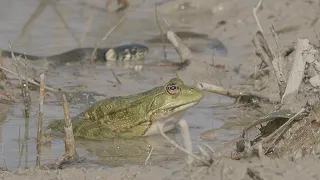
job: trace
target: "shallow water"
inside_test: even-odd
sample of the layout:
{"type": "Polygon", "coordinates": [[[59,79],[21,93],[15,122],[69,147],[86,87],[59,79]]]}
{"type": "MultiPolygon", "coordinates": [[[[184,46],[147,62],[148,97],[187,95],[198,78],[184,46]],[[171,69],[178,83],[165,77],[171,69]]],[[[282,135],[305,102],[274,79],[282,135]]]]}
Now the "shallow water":
{"type": "MultiPolygon", "coordinates": [[[[90,5],[74,0],[57,2],[56,8],[60,12],[78,40],[74,39],[71,34],[64,26],[52,5],[48,5],[43,12],[26,31],[24,35],[20,37],[23,27],[39,4],[38,0],[23,1],[25,0],[1,0],[0,4],[0,21],[2,25],[0,29],[0,48],[8,50],[8,41],[12,41],[13,50],[38,55],[50,55],[80,46],[84,47],[93,45],[98,40],[122,17],[123,13],[106,13],[101,10],[104,6],[104,0],[90,1],[90,5]],[[82,41],[83,31],[88,31],[82,44],[76,43],[82,41]]],[[[85,85],[81,90],[98,92],[110,96],[126,95],[151,89],[152,87],[162,85],[169,79],[176,76],[172,67],[144,66],[140,72],[120,66],[113,68],[123,84],[115,86],[115,79],[105,65],[96,65],[95,67],[74,63],[56,69],[46,76],[46,83],[54,87],[78,86],[85,85]]],[[[150,162],[155,164],[181,158],[181,153],[173,148],[163,148],[169,145],[160,144],[160,140],[150,140],[144,141],[131,141],[126,143],[111,141],[99,142],[77,141],[77,150],[80,156],[87,156],[89,160],[88,166],[96,164],[115,166],[129,164],[144,164],[144,161],[150,150],[149,143],[154,145],[156,151],[152,154],[150,162]],[[124,149],[133,151],[118,155],[112,147],[118,150],[124,149]],[[139,152],[143,155],[141,159],[129,159],[129,157],[136,156],[139,152]]],[[[34,99],[33,103],[28,132],[29,140],[24,144],[25,124],[22,114],[23,104],[14,104],[13,109],[1,127],[1,141],[2,154],[0,160],[0,167],[7,166],[8,168],[25,167],[34,166],[36,157],[36,128],[38,113],[38,99],[34,99]],[[19,154],[22,158],[19,163],[19,154]]],[[[114,46],[128,42],[142,43],[159,33],[153,14],[145,9],[153,7],[153,2],[148,1],[130,15],[128,19],[100,46],[114,46]]],[[[196,106],[187,111],[185,118],[189,123],[194,150],[196,146],[204,142],[199,139],[200,133],[221,127],[225,122],[221,121],[228,112],[222,107],[212,108],[213,104],[231,103],[232,100],[206,93],[205,99],[196,106]]],[[[64,151],[63,138],[53,137],[51,146],[42,148],[42,163],[51,161],[61,156],[64,151]]],[[[44,108],[45,119],[44,127],[48,124],[48,120],[62,118],[63,112],[60,103],[45,103],[44,108]]],[[[146,44],[150,47],[150,52],[145,61],[148,65],[155,63],[162,59],[162,44],[146,44]]],[[[168,59],[174,61],[179,60],[179,56],[171,46],[167,46],[168,59]]],[[[223,135],[216,140],[206,142],[215,147],[222,142],[233,137],[223,135]]],[[[70,107],[71,116],[75,115],[86,107],[80,107],[76,108],[70,107]]],[[[213,53],[208,49],[202,52],[208,56],[213,53]]],[[[137,0],[131,0],[131,4],[138,4],[137,0]]],[[[179,134],[175,138],[181,143],[179,134]]],[[[187,41],[192,44],[192,39],[187,41]]]]}

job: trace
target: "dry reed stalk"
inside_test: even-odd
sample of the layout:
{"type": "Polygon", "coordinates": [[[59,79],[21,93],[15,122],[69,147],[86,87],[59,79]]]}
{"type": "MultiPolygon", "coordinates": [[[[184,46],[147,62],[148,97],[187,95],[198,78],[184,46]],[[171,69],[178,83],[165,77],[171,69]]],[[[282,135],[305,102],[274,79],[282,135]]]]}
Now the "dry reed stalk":
{"type": "Polygon", "coordinates": [[[39,101],[40,99],[39,108],[39,117],[38,122],[37,139],[37,150],[36,167],[39,168],[40,168],[41,149],[41,135],[42,131],[43,117],[43,108],[44,94],[45,90],[44,85],[44,74],[41,74],[40,77],[40,96],[39,101]]]}

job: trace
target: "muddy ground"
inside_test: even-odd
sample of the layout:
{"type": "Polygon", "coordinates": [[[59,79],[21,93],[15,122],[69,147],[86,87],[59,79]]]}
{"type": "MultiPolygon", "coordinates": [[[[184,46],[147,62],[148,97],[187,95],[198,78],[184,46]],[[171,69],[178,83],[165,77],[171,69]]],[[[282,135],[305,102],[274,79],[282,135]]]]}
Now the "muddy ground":
{"type": "MultiPolygon", "coordinates": [[[[33,169],[36,155],[35,144],[38,104],[38,96],[36,91],[32,93],[33,101],[27,143],[20,143],[19,138],[24,136],[24,120],[21,114],[23,103],[1,106],[9,110],[2,113],[4,118],[1,129],[2,167],[7,167],[11,170],[1,172],[1,177],[7,179],[172,179],[319,179],[319,160],[312,156],[294,162],[282,159],[256,158],[236,161],[226,157],[217,158],[211,167],[186,167],[182,153],[166,144],[159,145],[159,139],[150,139],[145,142],[77,142],[77,150],[81,156],[86,156],[90,161],[72,168],[50,171],[33,169]],[[149,149],[149,144],[156,144],[160,151],[154,153],[148,163],[144,165],[149,149]],[[114,147],[132,150],[127,157],[127,151],[120,156],[114,155],[114,147]],[[27,145],[29,151],[23,150],[27,145]],[[142,153],[138,158],[136,153],[142,153]],[[31,168],[26,170],[22,167],[31,168]]],[[[209,0],[175,0],[163,1],[157,0],[162,3],[158,7],[159,15],[165,18],[175,31],[189,31],[206,34],[211,38],[218,38],[228,49],[228,56],[215,56],[214,63],[224,65],[225,69],[212,66],[212,49],[208,48],[209,40],[190,38],[183,40],[188,46],[199,51],[195,52],[190,67],[183,71],[179,71],[179,76],[189,84],[194,84],[198,81],[217,84],[227,87],[245,82],[253,71],[255,64],[261,61],[255,54],[252,39],[257,27],[251,11],[256,2],[249,0],[240,1],[234,0],[225,1],[209,0]]],[[[123,16],[123,13],[104,12],[105,0],[82,1],[74,0],[57,2],[56,7],[67,20],[70,27],[75,35],[71,34],[61,22],[54,8],[48,6],[30,28],[22,29],[39,4],[37,0],[27,1],[17,1],[5,0],[0,2],[0,21],[3,25],[0,30],[0,47],[8,50],[8,41],[12,41],[14,50],[30,54],[45,55],[56,53],[80,46],[92,46],[98,40],[123,16]]],[[[143,43],[149,45],[150,51],[142,71],[137,72],[129,68],[121,66],[113,68],[123,84],[117,85],[111,73],[102,64],[94,67],[77,63],[58,68],[46,74],[46,83],[52,86],[72,89],[76,87],[81,90],[98,92],[110,96],[124,95],[146,90],[163,83],[176,75],[173,67],[161,67],[154,65],[163,59],[162,44],[147,42],[159,34],[154,11],[154,1],[147,1],[130,14],[128,18],[101,46],[111,46],[130,42],[143,43]]],[[[205,97],[201,103],[189,111],[185,118],[188,119],[195,153],[197,151],[196,146],[204,142],[217,149],[239,134],[243,126],[255,120],[255,116],[228,106],[232,103],[233,99],[205,92],[205,97]]],[[[318,21],[319,15],[320,1],[267,0],[258,15],[266,36],[273,47],[275,46],[269,27],[273,22],[279,37],[279,42],[284,50],[299,38],[308,38],[312,44],[319,44],[313,29],[320,29],[318,21]]],[[[61,138],[53,138],[51,147],[43,147],[42,163],[50,162],[62,155],[64,146],[61,138]]],[[[61,105],[47,96],[45,107],[45,125],[51,120],[63,117],[61,105]]],[[[169,43],[167,47],[168,60],[178,62],[180,58],[169,43]]],[[[85,108],[86,104],[71,106],[71,115],[75,115],[85,108]]],[[[167,25],[160,19],[160,24],[164,30],[168,30],[167,25]]],[[[138,0],[131,0],[131,7],[138,4],[138,0]]]]}

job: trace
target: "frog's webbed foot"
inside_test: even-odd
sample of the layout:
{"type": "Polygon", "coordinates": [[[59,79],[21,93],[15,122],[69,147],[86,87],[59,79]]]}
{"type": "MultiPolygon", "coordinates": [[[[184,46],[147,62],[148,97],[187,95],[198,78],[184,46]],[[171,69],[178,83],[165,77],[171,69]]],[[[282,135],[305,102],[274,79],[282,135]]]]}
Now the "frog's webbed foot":
{"type": "Polygon", "coordinates": [[[187,122],[183,119],[180,119],[178,123],[181,129],[181,132],[184,146],[186,147],[184,148],[182,147],[173,140],[168,137],[164,132],[164,129],[165,123],[157,121],[157,125],[159,133],[168,141],[177,148],[186,153],[187,154],[188,154],[187,160],[187,164],[190,165],[193,163],[194,158],[199,160],[202,161],[204,160],[200,157],[192,153],[192,143],[190,137],[190,135],[187,122]]]}

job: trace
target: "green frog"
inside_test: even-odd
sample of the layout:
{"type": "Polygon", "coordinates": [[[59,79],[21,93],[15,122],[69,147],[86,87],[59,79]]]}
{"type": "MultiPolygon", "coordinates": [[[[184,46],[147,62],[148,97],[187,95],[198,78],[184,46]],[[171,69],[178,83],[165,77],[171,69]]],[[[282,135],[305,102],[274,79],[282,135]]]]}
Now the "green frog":
{"type": "MultiPolygon", "coordinates": [[[[125,96],[107,98],[96,103],[78,115],[72,118],[73,129],[75,138],[98,140],[114,138],[132,138],[144,136],[150,136],[160,134],[166,138],[168,137],[163,133],[173,130],[179,124],[181,132],[183,138],[182,138],[186,151],[191,152],[192,148],[187,122],[182,117],[187,109],[199,103],[204,97],[203,93],[198,89],[184,84],[182,80],[177,78],[173,78],[163,86],[159,86],[147,91],[136,94],[125,96]]],[[[50,123],[48,127],[55,131],[64,132],[64,120],[55,120],[50,123]]]]}
{"type": "MultiPolygon", "coordinates": [[[[173,78],[163,86],[156,87],[147,91],[127,96],[113,97],[102,100],[94,104],[78,115],[72,118],[74,134],[75,138],[92,139],[97,140],[115,138],[132,138],[142,136],[146,136],[158,134],[156,124],[153,122],[160,121],[166,122],[166,126],[164,126],[164,133],[174,129],[176,124],[182,117],[186,109],[187,109],[197,104],[203,97],[203,93],[199,90],[193,87],[185,85],[181,79],[173,78]]],[[[50,123],[48,127],[54,130],[64,132],[64,120],[55,120],[50,123]]]]}

